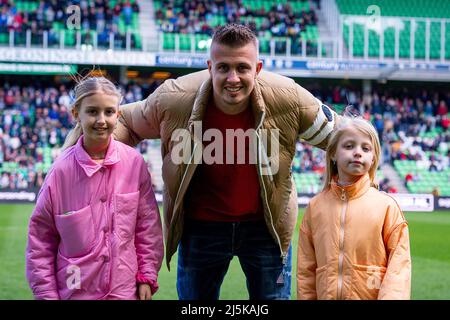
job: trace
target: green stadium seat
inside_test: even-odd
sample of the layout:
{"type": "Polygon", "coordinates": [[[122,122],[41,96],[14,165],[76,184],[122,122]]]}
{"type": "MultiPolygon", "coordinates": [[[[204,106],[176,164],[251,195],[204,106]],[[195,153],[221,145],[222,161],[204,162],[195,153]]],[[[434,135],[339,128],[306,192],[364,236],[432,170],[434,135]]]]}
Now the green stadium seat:
{"type": "Polygon", "coordinates": [[[8,44],[9,42],[9,34],[7,33],[0,33],[0,44],[8,44]]]}
{"type": "Polygon", "coordinates": [[[206,52],[208,49],[207,41],[210,39],[211,39],[208,35],[196,34],[194,38],[195,38],[195,50],[201,52],[206,52]]]}
{"type": "Polygon", "coordinates": [[[76,31],[74,30],[64,30],[64,45],[67,46],[75,46],[76,42],[76,31]]]}
{"type": "Polygon", "coordinates": [[[270,53],[270,37],[261,37],[257,40],[259,40],[259,47],[260,53],[264,53],[266,54],[270,53]]]}
{"type": "MultiPolygon", "coordinates": [[[[403,21],[404,27],[400,32],[399,55],[402,58],[410,58],[410,23],[409,18],[450,18],[450,1],[435,1],[431,8],[429,3],[418,0],[390,0],[377,3],[381,10],[382,16],[404,17],[403,21]]],[[[336,0],[337,4],[341,14],[367,16],[367,8],[375,3],[370,0],[336,0]]],[[[426,56],[426,22],[418,20],[414,32],[415,39],[414,46],[414,57],[418,59],[424,59],[426,56]]],[[[441,53],[440,43],[441,39],[441,29],[440,22],[432,21],[430,24],[430,50],[429,57],[432,59],[440,59],[441,53]]],[[[389,28],[384,31],[385,44],[384,47],[384,54],[388,57],[395,57],[395,32],[393,28],[389,28]]],[[[355,56],[362,56],[364,45],[364,33],[360,31],[358,26],[355,30],[353,51],[355,56]]],[[[446,50],[445,57],[450,60],[450,23],[446,21],[446,50]]],[[[378,56],[379,50],[376,41],[371,40],[369,34],[369,56],[378,56]]],[[[344,26],[344,40],[348,48],[349,42],[348,28],[344,26]]]]}
{"type": "Polygon", "coordinates": [[[139,32],[135,32],[134,34],[135,40],[135,47],[138,49],[142,49],[142,39],[139,32]]]}
{"type": "Polygon", "coordinates": [[[163,33],[163,49],[166,50],[174,50],[175,48],[175,34],[171,33],[163,33]]]}
{"type": "MultiPolygon", "coordinates": [[[[308,1],[304,0],[295,0],[291,1],[285,0],[276,1],[264,0],[243,0],[241,4],[257,11],[264,9],[266,13],[271,11],[273,6],[280,4],[289,4],[292,8],[293,12],[298,13],[310,10],[310,5],[308,1]]],[[[221,13],[206,16],[208,24],[213,28],[226,23],[226,17],[221,13]]],[[[254,22],[258,30],[267,18],[268,17],[264,16],[242,16],[239,22],[248,24],[254,22]]],[[[319,40],[319,34],[317,26],[307,26],[306,31],[302,33],[302,37],[313,42],[319,40]]],[[[268,39],[260,37],[260,52],[264,54],[270,53],[270,38],[268,39]]],[[[185,51],[190,51],[192,46],[191,42],[184,38],[180,38],[180,50],[185,51]]],[[[163,36],[163,50],[174,50],[175,47],[167,37],[163,36]]],[[[184,2],[179,0],[171,1],[173,5],[175,14],[183,6],[184,2]]],[[[164,11],[163,1],[159,0],[153,1],[155,11],[162,9],[164,11]]],[[[204,52],[205,48],[198,45],[199,42],[196,39],[195,46],[196,50],[204,52]]],[[[324,46],[322,49],[322,55],[326,55],[327,51],[324,46]]],[[[277,48],[275,53],[283,53],[281,49],[277,48]]],[[[286,43],[286,39],[285,39],[279,41],[286,43]]],[[[163,21],[157,21],[160,25],[163,21]]],[[[284,43],[281,47],[285,47],[284,43]]]]}
{"type": "Polygon", "coordinates": [[[179,38],[179,47],[180,51],[190,51],[192,42],[191,41],[191,34],[178,34],[179,38]]]}

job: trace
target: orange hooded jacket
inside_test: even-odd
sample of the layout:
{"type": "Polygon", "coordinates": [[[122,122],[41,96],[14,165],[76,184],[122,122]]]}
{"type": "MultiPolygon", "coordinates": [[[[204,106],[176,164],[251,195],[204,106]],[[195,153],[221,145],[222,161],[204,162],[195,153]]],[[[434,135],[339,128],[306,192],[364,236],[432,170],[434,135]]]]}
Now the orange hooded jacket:
{"type": "Polygon", "coordinates": [[[315,196],[308,205],[300,229],[299,236],[297,270],[297,299],[410,299],[411,263],[408,227],[401,209],[393,198],[371,186],[369,175],[367,174],[352,185],[341,187],[334,180],[328,189],[315,196]]]}

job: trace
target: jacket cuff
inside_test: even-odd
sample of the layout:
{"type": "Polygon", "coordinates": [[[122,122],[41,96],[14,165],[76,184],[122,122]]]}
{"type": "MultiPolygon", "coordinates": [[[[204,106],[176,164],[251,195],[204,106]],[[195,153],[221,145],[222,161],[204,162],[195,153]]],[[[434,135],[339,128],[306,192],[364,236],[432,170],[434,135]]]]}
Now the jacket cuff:
{"type": "Polygon", "coordinates": [[[58,294],[56,290],[54,291],[45,291],[37,292],[33,293],[35,301],[36,300],[60,300],[59,294],[58,294]]]}
{"type": "Polygon", "coordinates": [[[152,295],[158,290],[159,286],[156,280],[153,280],[146,278],[139,270],[136,276],[136,282],[139,283],[145,283],[149,285],[150,286],[152,295]]]}

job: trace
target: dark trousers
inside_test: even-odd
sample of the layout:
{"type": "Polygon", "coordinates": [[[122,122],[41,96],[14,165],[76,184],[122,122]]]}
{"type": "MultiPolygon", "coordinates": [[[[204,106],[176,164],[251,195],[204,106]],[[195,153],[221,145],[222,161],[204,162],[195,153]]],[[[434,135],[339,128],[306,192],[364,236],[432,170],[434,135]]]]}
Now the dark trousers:
{"type": "Polygon", "coordinates": [[[279,245],[271,236],[264,221],[230,222],[217,222],[186,220],[183,234],[178,251],[177,291],[180,300],[215,300],[219,298],[220,288],[231,261],[234,256],[238,257],[243,271],[246,277],[246,282],[250,300],[290,299],[291,277],[291,262],[292,248],[290,247],[285,265],[283,265],[279,245]]]}

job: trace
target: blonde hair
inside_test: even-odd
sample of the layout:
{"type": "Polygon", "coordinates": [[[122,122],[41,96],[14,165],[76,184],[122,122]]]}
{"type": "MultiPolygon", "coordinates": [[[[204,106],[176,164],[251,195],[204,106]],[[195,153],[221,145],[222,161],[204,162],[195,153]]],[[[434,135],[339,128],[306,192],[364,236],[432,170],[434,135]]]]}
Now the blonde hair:
{"type": "MultiPolygon", "coordinates": [[[[104,77],[86,77],[86,78],[79,80],[73,91],[74,91],[74,97],[75,101],[71,104],[71,110],[75,109],[79,110],[82,100],[87,97],[97,93],[103,93],[117,96],[119,99],[119,104],[122,96],[119,90],[111,81],[104,77]]],[[[82,129],[80,124],[77,120],[75,127],[67,134],[62,150],[64,150],[71,146],[75,145],[79,138],[82,134],[82,129]]]]}
{"type": "Polygon", "coordinates": [[[381,148],[377,132],[370,122],[360,117],[343,117],[336,128],[331,135],[326,152],[326,170],[323,190],[328,189],[334,176],[338,174],[337,164],[332,159],[336,153],[339,141],[342,136],[349,128],[353,128],[366,135],[370,138],[373,148],[373,153],[374,157],[373,162],[368,172],[372,186],[378,188],[378,185],[375,181],[375,177],[380,159],[381,152],[381,148]]]}

